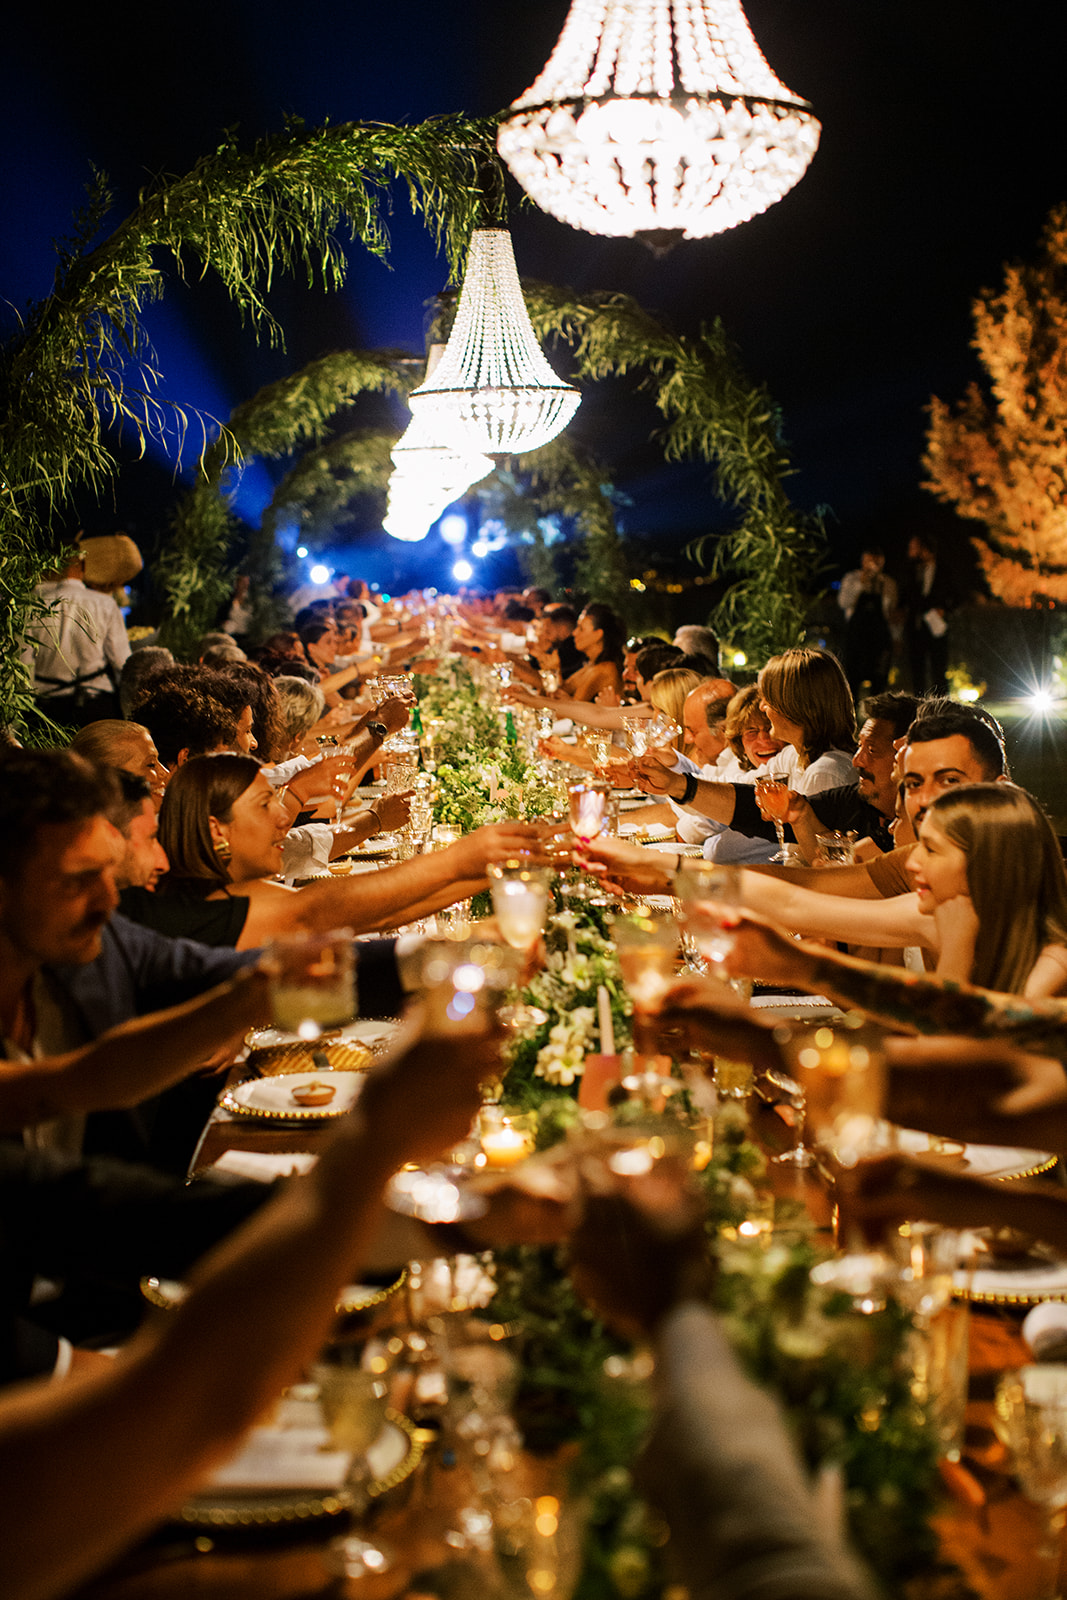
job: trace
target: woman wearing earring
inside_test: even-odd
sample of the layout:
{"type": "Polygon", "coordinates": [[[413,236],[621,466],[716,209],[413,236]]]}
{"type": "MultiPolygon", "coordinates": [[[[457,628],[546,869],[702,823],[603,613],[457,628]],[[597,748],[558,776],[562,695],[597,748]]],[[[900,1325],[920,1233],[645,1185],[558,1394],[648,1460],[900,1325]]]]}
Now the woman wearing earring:
{"type": "Polygon", "coordinates": [[[487,862],[536,846],[540,833],[531,823],[507,822],[481,828],[451,846],[369,874],[290,889],[277,881],[290,816],[253,758],[225,753],[188,760],[172,777],[160,816],[160,840],[171,868],[152,895],[142,895],[130,910],[135,919],[168,935],[194,937],[207,944],[254,948],[283,933],[351,927],[356,934],[396,927],[471,896],[485,886],[487,862]]]}

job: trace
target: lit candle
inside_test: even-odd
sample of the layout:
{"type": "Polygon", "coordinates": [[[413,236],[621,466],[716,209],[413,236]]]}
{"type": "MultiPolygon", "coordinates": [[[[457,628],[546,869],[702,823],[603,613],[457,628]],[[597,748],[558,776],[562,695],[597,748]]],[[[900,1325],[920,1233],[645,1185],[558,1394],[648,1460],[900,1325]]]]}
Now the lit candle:
{"type": "Polygon", "coordinates": [[[613,1056],[615,1052],[615,1046],[610,999],[606,985],[600,984],[597,990],[598,1017],[601,1049],[601,1054],[607,1056],[613,1056]]]}
{"type": "Polygon", "coordinates": [[[508,1119],[504,1117],[499,1125],[487,1130],[482,1137],[482,1146],[488,1167],[498,1169],[510,1168],[522,1162],[532,1152],[532,1140],[528,1134],[515,1128],[508,1119]]]}

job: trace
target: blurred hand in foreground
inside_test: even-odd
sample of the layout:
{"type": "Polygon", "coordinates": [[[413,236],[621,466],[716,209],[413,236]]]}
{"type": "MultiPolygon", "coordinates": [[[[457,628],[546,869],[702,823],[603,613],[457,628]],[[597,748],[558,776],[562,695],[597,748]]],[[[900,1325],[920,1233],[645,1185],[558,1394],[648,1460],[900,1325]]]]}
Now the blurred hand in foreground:
{"type": "Polygon", "coordinates": [[[587,1187],[582,1220],[570,1243],[570,1273],[576,1288],[595,1312],[628,1338],[650,1338],[666,1312],[686,1298],[707,1298],[714,1277],[703,1226],[703,1208],[685,1168],[665,1157],[646,1176],[623,1179],[613,1174],[605,1161],[600,1167],[597,1192],[589,1192],[590,1163],[584,1164],[587,1187]]]}

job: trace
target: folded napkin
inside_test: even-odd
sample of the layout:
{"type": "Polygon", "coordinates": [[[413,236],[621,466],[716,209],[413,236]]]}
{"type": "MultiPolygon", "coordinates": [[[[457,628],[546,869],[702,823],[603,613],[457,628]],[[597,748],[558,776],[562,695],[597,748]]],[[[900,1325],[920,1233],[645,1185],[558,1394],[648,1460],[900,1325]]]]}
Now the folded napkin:
{"type": "Polygon", "coordinates": [[[643,824],[639,823],[620,823],[619,830],[620,837],[627,838],[642,832],[649,840],[662,841],[675,838],[675,827],[662,823],[651,822],[643,824]]]}
{"type": "Polygon", "coordinates": [[[269,1153],[235,1150],[228,1150],[208,1170],[233,1175],[245,1179],[267,1183],[278,1177],[305,1173],[313,1167],[317,1159],[317,1155],[301,1152],[269,1153]]]}
{"type": "Polygon", "coordinates": [[[253,1429],[237,1453],[216,1470],[205,1487],[215,1490],[306,1489],[335,1490],[343,1486],[351,1467],[352,1453],[325,1448],[331,1444],[330,1430],[321,1425],[294,1427],[261,1426],[253,1429]]]}

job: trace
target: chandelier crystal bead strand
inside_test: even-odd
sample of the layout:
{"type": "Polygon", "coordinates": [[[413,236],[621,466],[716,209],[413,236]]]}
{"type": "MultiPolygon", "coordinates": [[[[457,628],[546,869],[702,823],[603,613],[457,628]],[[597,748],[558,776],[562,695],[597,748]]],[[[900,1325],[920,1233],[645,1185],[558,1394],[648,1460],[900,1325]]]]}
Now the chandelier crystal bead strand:
{"type": "Polygon", "coordinates": [[[532,86],[515,101],[498,134],[498,151],[520,184],[543,210],[576,228],[597,234],[642,237],[655,246],[716,234],[750,219],[784,196],[803,175],[817,148],[821,128],[809,104],[793,95],[766,64],[738,0],[575,0],[549,63],[532,86]]]}
{"type": "Polygon", "coordinates": [[[547,361],[535,337],[519,284],[510,235],[506,229],[493,228],[475,230],[455,321],[445,352],[432,374],[410,396],[412,411],[430,433],[466,454],[506,455],[539,449],[564,429],[580,403],[579,390],[559,378],[547,361]]]}

